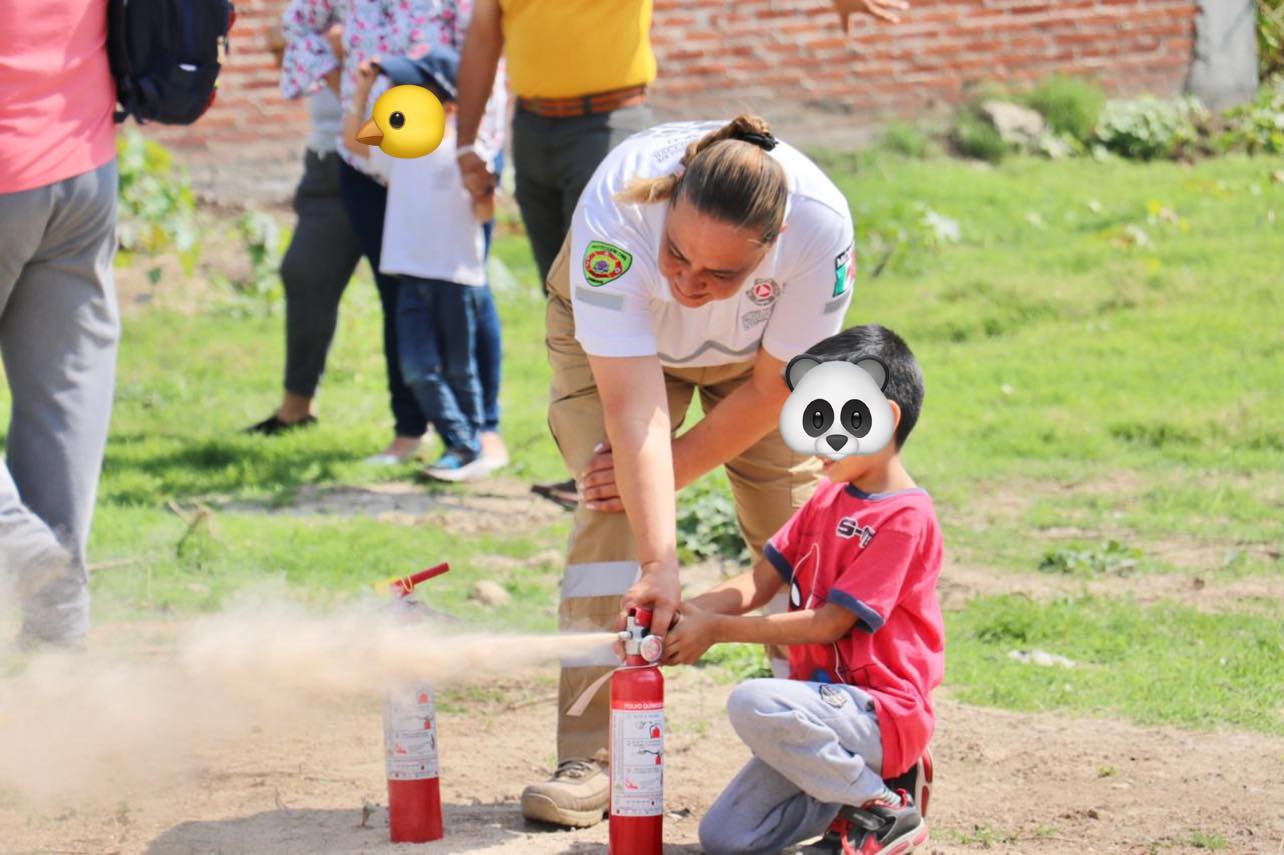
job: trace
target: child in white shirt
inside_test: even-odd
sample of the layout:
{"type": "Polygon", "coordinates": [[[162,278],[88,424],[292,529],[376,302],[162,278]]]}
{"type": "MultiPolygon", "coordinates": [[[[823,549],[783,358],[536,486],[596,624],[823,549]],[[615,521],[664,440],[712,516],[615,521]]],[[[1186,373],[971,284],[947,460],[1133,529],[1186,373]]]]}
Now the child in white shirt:
{"type": "Polygon", "coordinates": [[[446,445],[442,457],[425,469],[427,475],[446,481],[476,480],[489,474],[492,465],[480,455],[479,434],[483,421],[481,389],[475,350],[477,318],[486,289],[486,240],[482,222],[491,218],[490,210],[477,210],[463,185],[455,161],[454,106],[458,53],[441,45],[418,59],[398,58],[364,64],[360,70],[352,108],[344,119],[344,142],[353,153],[369,157],[372,165],[388,179],[388,192],[380,271],[400,277],[396,316],[402,374],[426,416],[446,445]],[[418,158],[401,159],[356,142],[356,131],[371,106],[365,102],[379,73],[386,74],[394,85],[410,83],[424,86],[435,93],[446,109],[446,133],[436,151],[418,158]]]}

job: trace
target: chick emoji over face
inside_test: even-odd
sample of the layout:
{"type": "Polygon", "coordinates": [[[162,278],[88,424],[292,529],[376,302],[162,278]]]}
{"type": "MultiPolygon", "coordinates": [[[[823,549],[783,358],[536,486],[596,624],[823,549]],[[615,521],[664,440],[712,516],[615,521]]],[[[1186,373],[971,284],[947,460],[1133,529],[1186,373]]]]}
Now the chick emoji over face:
{"type": "Polygon", "coordinates": [[[439,99],[427,88],[416,85],[399,85],[388,89],[375,101],[371,119],[360,128],[356,138],[358,142],[369,145],[376,145],[389,156],[406,159],[421,157],[431,153],[439,146],[445,131],[445,111],[439,99]]]}

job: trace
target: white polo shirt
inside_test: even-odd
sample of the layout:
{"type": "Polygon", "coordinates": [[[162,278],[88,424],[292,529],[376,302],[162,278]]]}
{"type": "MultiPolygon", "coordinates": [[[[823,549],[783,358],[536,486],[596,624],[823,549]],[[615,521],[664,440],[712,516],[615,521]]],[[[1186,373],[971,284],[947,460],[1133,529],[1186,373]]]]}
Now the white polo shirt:
{"type": "Polygon", "coordinates": [[[637,178],[651,178],[675,172],[689,142],[722,126],[717,122],[680,122],[660,125],[631,137],[615,148],[599,166],[580,199],[571,224],[571,294],[577,340],[589,355],[622,357],[657,355],[663,365],[689,367],[721,365],[753,359],[759,347],[784,362],[840,330],[852,295],[854,281],[853,226],[846,198],[815,164],[795,148],[781,142],[771,153],[783,167],[790,186],[785,221],[788,227],[734,297],[691,309],[676,302],[657,265],[668,201],[643,205],[616,202],[614,196],[637,178]]]}

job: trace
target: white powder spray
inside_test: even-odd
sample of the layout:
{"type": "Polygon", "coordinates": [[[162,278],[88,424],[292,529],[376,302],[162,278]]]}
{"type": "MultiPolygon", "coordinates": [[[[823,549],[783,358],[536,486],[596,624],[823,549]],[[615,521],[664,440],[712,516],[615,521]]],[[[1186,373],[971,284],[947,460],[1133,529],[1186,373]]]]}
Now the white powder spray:
{"type": "Polygon", "coordinates": [[[323,715],[326,701],[372,697],[404,681],[425,680],[439,688],[463,681],[477,681],[611,645],[613,634],[517,635],[458,634],[432,622],[407,623],[391,619],[387,603],[361,603],[324,615],[276,602],[250,602],[185,626],[173,651],[143,655],[92,649],[81,655],[41,654],[0,679],[0,786],[37,801],[58,800],[86,792],[103,794],[120,785],[159,786],[190,767],[196,753],[254,729],[269,730],[323,715]]]}

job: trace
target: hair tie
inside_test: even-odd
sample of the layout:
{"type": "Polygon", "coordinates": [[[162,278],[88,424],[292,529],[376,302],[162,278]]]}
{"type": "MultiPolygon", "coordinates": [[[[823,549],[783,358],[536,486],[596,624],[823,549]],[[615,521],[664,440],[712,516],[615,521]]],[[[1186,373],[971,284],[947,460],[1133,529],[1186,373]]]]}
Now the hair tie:
{"type": "Polygon", "coordinates": [[[736,134],[733,138],[748,142],[761,148],[766,151],[770,151],[775,148],[778,142],[774,136],[768,132],[766,133],[761,133],[754,131],[746,131],[736,134]]]}
{"type": "Polygon", "coordinates": [[[766,151],[770,151],[774,149],[778,143],[777,139],[770,133],[761,133],[753,131],[746,131],[736,134],[733,138],[747,142],[757,146],[766,151]]]}

